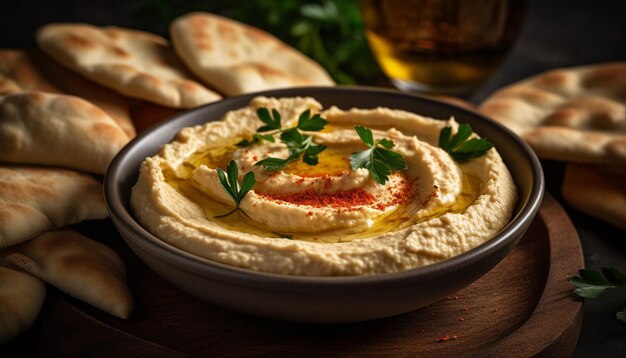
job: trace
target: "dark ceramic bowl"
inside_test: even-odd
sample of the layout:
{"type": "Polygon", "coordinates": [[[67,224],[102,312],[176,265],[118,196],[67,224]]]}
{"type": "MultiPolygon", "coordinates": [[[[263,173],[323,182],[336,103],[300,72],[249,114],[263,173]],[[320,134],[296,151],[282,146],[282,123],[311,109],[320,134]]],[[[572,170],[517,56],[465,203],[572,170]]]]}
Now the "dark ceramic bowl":
{"type": "Polygon", "coordinates": [[[465,287],[483,275],[498,263],[517,243],[529,226],[539,208],[544,190],[544,179],[538,159],[529,147],[508,129],[474,112],[439,101],[389,90],[357,87],[318,87],[277,90],[234,97],[188,111],[150,129],[133,140],[119,153],[110,166],[105,181],[105,198],[114,224],[131,249],[156,272],[176,286],[211,303],[230,309],[255,315],[282,320],[306,322],[347,322],[374,319],[405,313],[435,302],[465,287]],[[279,97],[312,96],[326,107],[333,105],[346,109],[351,107],[372,108],[379,106],[405,110],[427,116],[446,119],[453,115],[458,122],[469,123],[475,131],[493,142],[510,170],[519,190],[519,202],[510,223],[490,240],[467,252],[447,260],[420,268],[389,274],[349,277],[305,277],[271,274],[228,266],[183,251],[155,237],[136,221],[129,205],[131,187],[136,183],[140,164],[145,158],[152,155],[182,128],[220,119],[225,112],[246,106],[250,99],[259,95],[279,97]]]}

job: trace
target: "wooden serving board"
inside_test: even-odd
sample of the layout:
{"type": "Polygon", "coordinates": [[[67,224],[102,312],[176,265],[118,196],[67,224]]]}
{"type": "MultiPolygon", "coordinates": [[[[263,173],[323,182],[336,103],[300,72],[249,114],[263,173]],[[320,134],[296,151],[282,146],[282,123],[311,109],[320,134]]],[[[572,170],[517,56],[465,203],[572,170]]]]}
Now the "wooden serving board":
{"type": "Polygon", "coordinates": [[[40,355],[79,356],[183,356],[188,354],[224,357],[237,356],[420,356],[533,356],[539,354],[554,356],[568,356],[573,352],[578,338],[583,314],[582,302],[572,297],[572,288],[567,279],[583,266],[583,257],[578,236],[567,215],[554,198],[547,195],[536,219],[518,246],[499,264],[482,278],[449,298],[420,310],[390,318],[359,323],[331,325],[299,324],[267,320],[225,310],[201,301],[174,287],[155,274],[134,255],[112,229],[109,220],[88,228],[92,236],[100,237],[118,251],[127,264],[130,287],[136,301],[135,311],[128,321],[118,319],[50,288],[42,313],[31,331],[36,342],[35,349],[40,355]]]}

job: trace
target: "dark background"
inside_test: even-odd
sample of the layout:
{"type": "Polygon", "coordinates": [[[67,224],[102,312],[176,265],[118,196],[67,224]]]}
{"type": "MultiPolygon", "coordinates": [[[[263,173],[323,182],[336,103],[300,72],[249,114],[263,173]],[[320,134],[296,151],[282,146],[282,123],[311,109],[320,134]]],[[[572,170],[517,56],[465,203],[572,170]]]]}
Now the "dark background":
{"type": "MultiPolygon", "coordinates": [[[[497,88],[551,68],[626,60],[626,2],[606,0],[554,0],[548,1],[530,0],[525,24],[516,44],[501,67],[486,84],[468,99],[475,103],[479,103],[497,88]]],[[[33,35],[38,27],[49,22],[85,22],[101,25],[114,25],[135,28],[166,35],[167,24],[171,18],[193,9],[204,9],[212,11],[221,11],[234,16],[238,13],[227,13],[238,2],[212,1],[187,2],[183,1],[133,1],[117,2],[101,1],[97,2],[61,0],[38,1],[28,0],[1,1],[0,9],[0,48],[27,48],[35,46],[33,35]]],[[[626,273],[626,234],[603,222],[585,215],[570,207],[561,198],[560,187],[563,171],[563,163],[545,161],[544,166],[549,192],[563,204],[579,232],[583,246],[587,268],[598,269],[603,266],[613,266],[626,273]]],[[[615,313],[626,306],[626,289],[608,293],[606,297],[585,301],[585,314],[579,342],[574,357],[626,357],[626,323],[615,320],[615,313]]],[[[375,68],[370,68],[359,73],[346,73],[358,82],[364,84],[381,83],[381,73],[375,68]]],[[[357,50],[353,53],[358,57],[350,60],[365,63],[372,60],[357,50]]],[[[246,3],[258,6],[272,5],[270,0],[259,0],[246,3]]],[[[285,2],[285,6],[299,6],[307,1],[285,2]]],[[[363,40],[355,36],[354,41],[363,40]]]]}

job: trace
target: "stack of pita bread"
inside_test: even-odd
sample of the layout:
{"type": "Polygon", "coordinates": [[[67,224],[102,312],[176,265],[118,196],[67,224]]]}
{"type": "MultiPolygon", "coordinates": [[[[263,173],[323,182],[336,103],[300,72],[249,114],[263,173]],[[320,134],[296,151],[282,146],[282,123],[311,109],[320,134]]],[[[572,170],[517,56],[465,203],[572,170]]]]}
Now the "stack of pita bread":
{"type": "Polygon", "coordinates": [[[541,158],[568,161],[562,191],[565,200],[581,211],[604,220],[626,231],[626,63],[620,62],[553,70],[530,78],[497,91],[480,106],[480,111],[506,125],[529,143],[541,158]]]}
{"type": "Polygon", "coordinates": [[[195,107],[218,100],[224,95],[236,95],[255,91],[285,87],[334,84],[326,72],[317,64],[269,34],[243,24],[212,14],[192,13],[175,20],[171,27],[172,48],[166,39],[149,33],[114,27],[98,27],[87,24],[50,24],[41,28],[35,36],[40,49],[26,51],[0,50],[0,344],[7,341],[27,328],[34,322],[43,303],[47,283],[118,317],[127,318],[133,307],[133,298],[126,284],[124,263],[110,248],[86,237],[68,227],[81,221],[102,219],[108,216],[102,194],[101,180],[114,156],[138,131],[181,110],[195,107]]]}

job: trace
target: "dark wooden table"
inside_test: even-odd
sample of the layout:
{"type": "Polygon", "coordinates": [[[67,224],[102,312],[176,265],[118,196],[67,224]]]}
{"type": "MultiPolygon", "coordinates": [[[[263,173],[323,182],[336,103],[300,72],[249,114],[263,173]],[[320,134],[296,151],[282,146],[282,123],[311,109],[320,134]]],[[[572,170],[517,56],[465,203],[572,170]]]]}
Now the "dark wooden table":
{"type": "MultiPolygon", "coordinates": [[[[545,70],[553,68],[611,61],[626,61],[626,3],[618,0],[553,0],[549,1],[531,0],[525,25],[516,45],[498,72],[480,89],[469,100],[478,104],[497,88],[545,70]]],[[[134,2],[79,2],[67,0],[52,0],[44,2],[33,0],[10,1],[0,4],[0,48],[23,48],[34,47],[33,33],[42,24],[61,21],[81,21],[104,25],[134,26],[124,10],[134,2]]],[[[546,161],[544,165],[549,192],[564,206],[574,223],[582,241],[587,268],[595,269],[609,265],[626,271],[626,234],[603,222],[583,214],[567,205],[560,194],[560,185],[564,167],[562,163],[546,161]]],[[[575,357],[623,357],[626,353],[626,323],[616,321],[613,314],[626,304],[626,291],[622,290],[597,300],[588,300],[585,304],[585,315],[575,357]]],[[[20,349],[23,354],[30,351],[28,333],[11,342],[11,347],[20,349]]]]}

